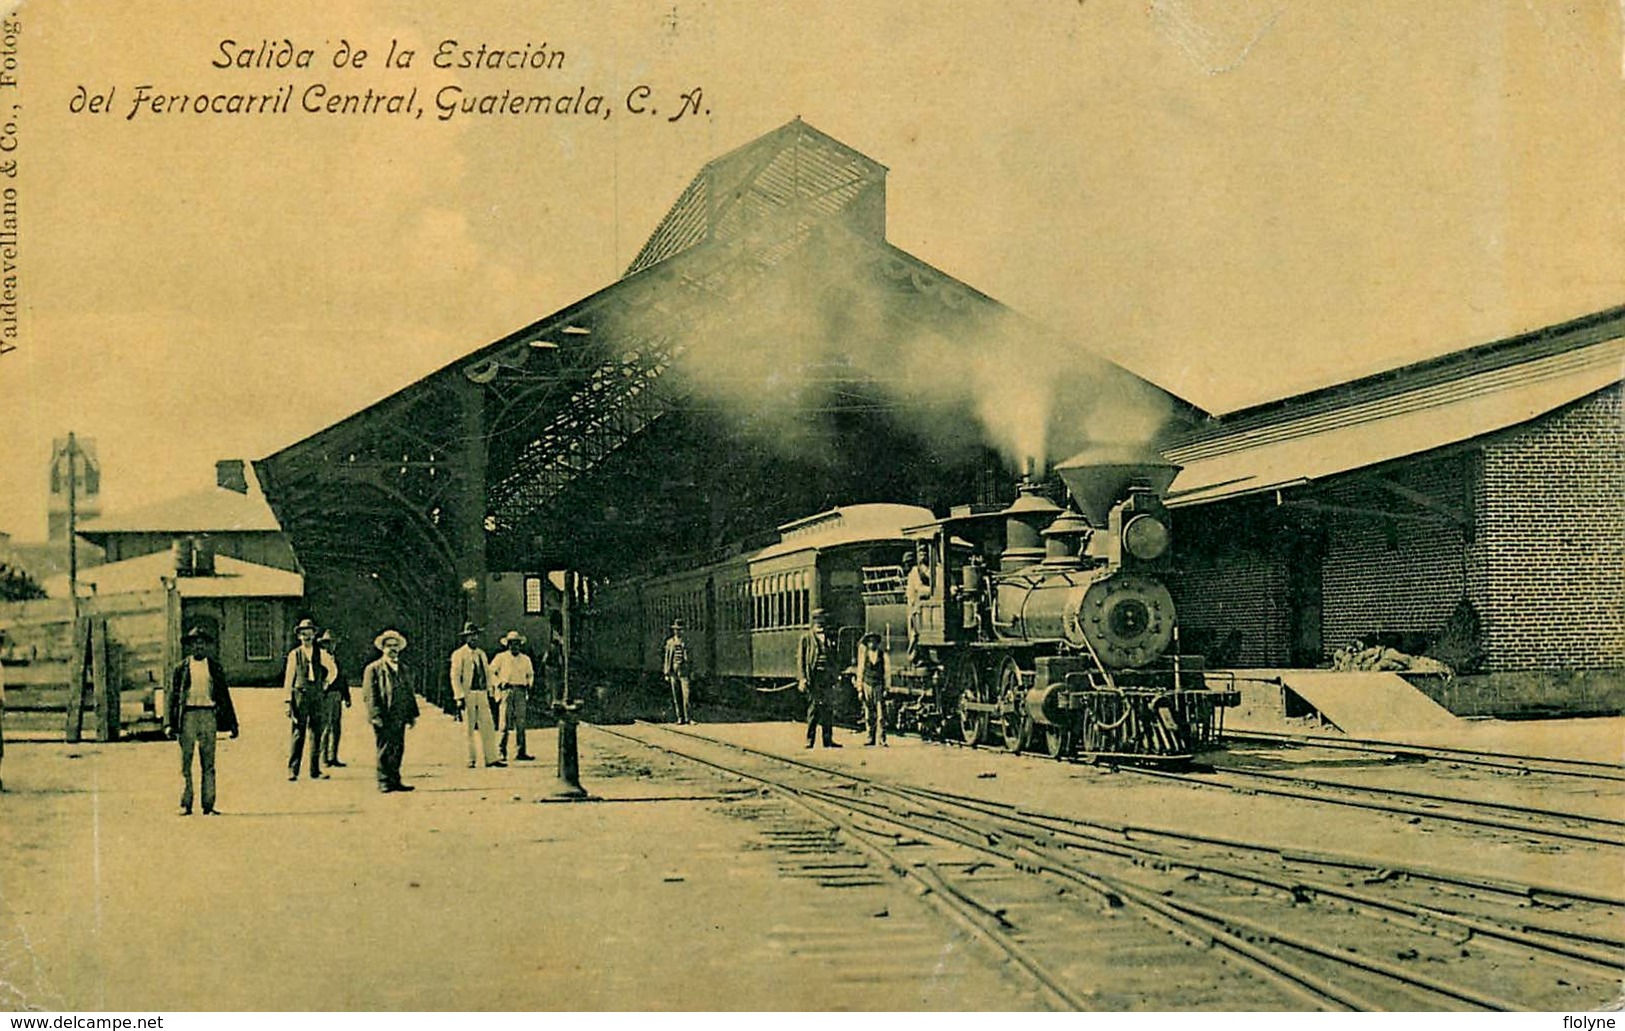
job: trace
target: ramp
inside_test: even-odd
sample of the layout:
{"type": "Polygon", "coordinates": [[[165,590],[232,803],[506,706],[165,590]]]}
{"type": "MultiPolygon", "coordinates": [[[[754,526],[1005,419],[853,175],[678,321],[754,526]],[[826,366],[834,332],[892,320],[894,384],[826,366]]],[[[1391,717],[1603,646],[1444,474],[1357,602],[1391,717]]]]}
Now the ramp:
{"type": "Polygon", "coordinates": [[[1314,708],[1330,723],[1351,736],[1394,737],[1417,731],[1452,729],[1459,726],[1458,718],[1394,673],[1367,671],[1283,670],[1277,672],[1285,688],[1314,708]]]}

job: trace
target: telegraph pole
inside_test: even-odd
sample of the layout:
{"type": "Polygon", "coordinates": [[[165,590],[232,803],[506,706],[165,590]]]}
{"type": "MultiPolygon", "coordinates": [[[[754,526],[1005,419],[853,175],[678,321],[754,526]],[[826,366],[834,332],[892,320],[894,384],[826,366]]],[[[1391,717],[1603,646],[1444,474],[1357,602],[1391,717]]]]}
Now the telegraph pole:
{"type": "Polygon", "coordinates": [[[68,535],[69,554],[69,583],[71,604],[72,624],[75,634],[78,630],[79,604],[77,589],[77,556],[76,533],[77,503],[76,434],[70,430],[67,440],[68,535]]]}

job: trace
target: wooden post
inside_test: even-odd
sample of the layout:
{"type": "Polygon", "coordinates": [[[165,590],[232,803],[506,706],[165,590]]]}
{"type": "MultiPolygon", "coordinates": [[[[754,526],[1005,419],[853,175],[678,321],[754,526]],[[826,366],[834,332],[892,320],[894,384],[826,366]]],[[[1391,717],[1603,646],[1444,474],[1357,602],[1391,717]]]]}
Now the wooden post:
{"type": "Polygon", "coordinates": [[[91,648],[91,677],[93,685],[93,702],[96,720],[96,741],[108,742],[116,739],[117,709],[111,693],[113,679],[110,675],[106,619],[93,616],[89,621],[91,648]]]}
{"type": "Polygon", "coordinates": [[[89,621],[76,620],[73,625],[73,654],[68,672],[65,696],[65,742],[76,743],[81,742],[83,727],[83,710],[86,666],[90,659],[89,621]]]}

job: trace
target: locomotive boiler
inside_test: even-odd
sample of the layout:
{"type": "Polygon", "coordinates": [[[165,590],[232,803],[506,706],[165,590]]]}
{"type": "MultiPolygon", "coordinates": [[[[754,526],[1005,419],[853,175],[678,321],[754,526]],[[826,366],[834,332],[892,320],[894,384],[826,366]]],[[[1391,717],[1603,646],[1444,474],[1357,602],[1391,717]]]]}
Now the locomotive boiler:
{"type": "MultiPolygon", "coordinates": [[[[866,629],[881,633],[893,657],[886,716],[893,728],[984,744],[999,738],[1010,751],[1035,749],[1056,757],[1079,754],[1102,760],[1184,761],[1218,739],[1223,708],[1238,701],[1235,691],[1211,688],[1199,657],[1179,655],[1175,604],[1163,580],[1171,545],[1170,521],[1161,497],[1179,469],[1145,447],[1095,447],[1057,466],[1071,503],[1064,509],[1025,481],[1014,503],[1002,509],[954,508],[947,517],[906,530],[914,545],[914,566],[893,589],[872,591],[866,599],[866,629]]],[[[869,583],[886,587],[885,578],[871,572],[869,583]]]]}

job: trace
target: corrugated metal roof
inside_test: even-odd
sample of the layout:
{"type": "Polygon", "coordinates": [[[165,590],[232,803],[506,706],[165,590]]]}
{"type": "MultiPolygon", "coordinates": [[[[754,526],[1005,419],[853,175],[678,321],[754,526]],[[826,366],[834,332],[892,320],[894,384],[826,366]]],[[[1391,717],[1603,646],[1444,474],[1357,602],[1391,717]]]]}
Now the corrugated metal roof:
{"type": "Polygon", "coordinates": [[[1321,404],[1280,412],[1275,420],[1240,426],[1221,436],[1211,434],[1163,451],[1170,459],[1184,466],[1167,496],[1170,507],[1184,507],[1300,484],[1428,451],[1513,427],[1619,382],[1625,372],[1625,339],[1617,338],[1516,363],[1484,362],[1452,378],[1427,377],[1400,391],[1388,391],[1338,407],[1321,404]]]}
{"type": "Polygon", "coordinates": [[[281,528],[262,494],[255,491],[245,494],[223,489],[213,489],[166,500],[120,513],[109,514],[79,525],[78,534],[90,538],[117,532],[199,533],[204,532],[255,531],[280,532],[281,528]]]}
{"type": "MultiPolygon", "coordinates": [[[[163,578],[175,578],[178,591],[183,598],[279,597],[302,597],[305,590],[301,574],[225,556],[216,556],[214,576],[175,577],[173,555],[167,550],[93,568],[79,573],[81,597],[91,584],[97,596],[144,592],[160,587],[163,578]]],[[[66,574],[48,580],[43,586],[51,597],[66,597],[68,586],[66,574]]]]}

